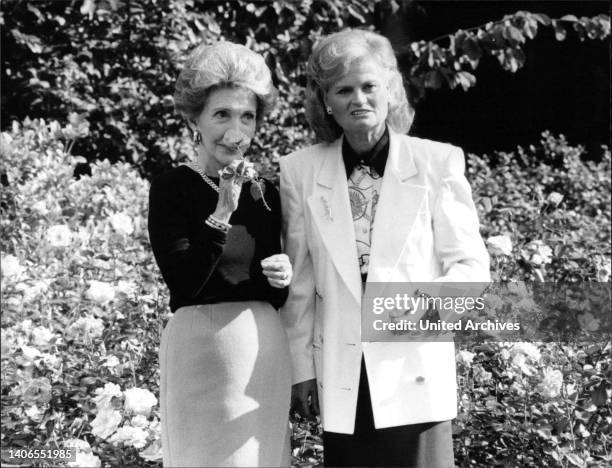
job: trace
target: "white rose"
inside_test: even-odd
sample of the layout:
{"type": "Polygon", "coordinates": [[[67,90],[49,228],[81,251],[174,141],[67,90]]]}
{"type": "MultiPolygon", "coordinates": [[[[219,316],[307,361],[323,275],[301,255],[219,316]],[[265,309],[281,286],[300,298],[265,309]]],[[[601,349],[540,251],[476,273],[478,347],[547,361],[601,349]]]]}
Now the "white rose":
{"type": "Polygon", "coordinates": [[[110,222],[114,230],[118,233],[122,235],[127,236],[131,235],[134,231],[134,226],[131,219],[127,214],[121,212],[113,214],[110,218],[110,222]]]}
{"type": "Polygon", "coordinates": [[[475,354],[471,352],[462,350],[457,353],[457,357],[458,361],[468,366],[472,364],[473,359],[475,356],[475,354]]]}
{"type": "Polygon", "coordinates": [[[48,215],[49,211],[49,210],[45,201],[46,200],[40,200],[38,201],[31,206],[32,210],[42,216],[48,215]]]}
{"type": "Polygon", "coordinates": [[[117,289],[116,287],[117,292],[124,294],[127,296],[134,296],[136,292],[136,285],[133,281],[120,280],[117,285],[117,289]]]}
{"type": "Polygon", "coordinates": [[[564,197],[563,195],[557,192],[552,192],[548,195],[547,200],[547,202],[552,205],[554,206],[558,206],[560,204],[564,197]]]}
{"type": "Polygon", "coordinates": [[[67,247],[71,244],[72,240],[72,233],[70,229],[67,225],[55,225],[50,227],[47,231],[46,238],[50,245],[57,248],[67,247]]]}
{"type": "Polygon", "coordinates": [[[540,360],[541,354],[537,346],[532,343],[526,342],[516,342],[513,346],[510,353],[514,356],[522,354],[530,358],[531,360],[536,362],[540,360]]]}
{"type": "Polygon", "coordinates": [[[21,346],[21,350],[24,358],[26,362],[26,366],[34,362],[33,361],[41,356],[41,353],[37,348],[29,346],[21,346]]]}
{"type": "Polygon", "coordinates": [[[38,326],[32,330],[32,341],[35,346],[44,347],[48,346],[50,341],[56,336],[52,331],[47,328],[43,326],[38,326]]]}
{"type": "Polygon", "coordinates": [[[522,252],[527,261],[536,266],[551,263],[552,259],[553,253],[552,249],[540,240],[530,241],[525,247],[525,250],[522,252]]]}
{"type": "Polygon", "coordinates": [[[66,447],[72,447],[78,450],[86,452],[90,452],[92,451],[91,447],[88,442],[80,439],[69,439],[64,442],[63,446],[66,447]]]}
{"type": "Polygon", "coordinates": [[[32,420],[36,422],[40,422],[45,411],[41,409],[36,405],[31,406],[25,410],[25,414],[32,420]]]}
{"type": "Polygon", "coordinates": [[[152,443],[143,451],[138,454],[144,459],[151,462],[161,461],[163,459],[163,455],[162,450],[161,441],[157,440],[152,443]]]}
{"type": "Polygon", "coordinates": [[[96,396],[93,399],[97,406],[98,410],[112,409],[111,402],[113,397],[122,397],[122,392],[119,386],[115,384],[111,383],[106,383],[104,387],[97,388],[95,391],[96,396]]]}
{"type": "Polygon", "coordinates": [[[40,357],[46,366],[51,369],[57,368],[61,361],[58,357],[52,354],[46,353],[42,353],[40,357]]]}
{"type": "Polygon", "coordinates": [[[554,398],[560,395],[562,383],[563,383],[563,374],[558,370],[547,367],[543,373],[543,378],[542,382],[538,386],[538,390],[544,397],[549,398],[554,398]]]}
{"type": "Polygon", "coordinates": [[[98,468],[102,466],[100,458],[91,452],[87,452],[81,451],[77,449],[76,454],[76,460],[73,462],[68,462],[67,465],[68,467],[89,468],[98,468]]]}
{"type": "Polygon", "coordinates": [[[103,304],[108,302],[114,299],[115,295],[115,291],[111,284],[104,282],[93,280],[89,282],[90,286],[87,293],[90,298],[94,301],[98,303],[103,304]]]}
{"type": "Polygon", "coordinates": [[[15,278],[19,276],[22,272],[23,268],[20,264],[18,258],[12,255],[2,256],[0,263],[1,276],[4,278],[15,278]]]}
{"type": "Polygon", "coordinates": [[[533,375],[533,367],[528,364],[526,355],[521,354],[517,354],[512,358],[511,365],[516,369],[520,370],[523,374],[528,375],[533,375]]]}
{"type": "Polygon", "coordinates": [[[137,414],[132,418],[131,422],[132,426],[141,428],[145,428],[148,427],[149,423],[147,417],[141,414],[137,414]]]}
{"type": "Polygon", "coordinates": [[[95,419],[91,422],[92,432],[95,436],[105,439],[112,435],[117,429],[122,419],[121,415],[118,411],[110,409],[102,409],[97,415],[95,419]]]}
{"type": "Polygon", "coordinates": [[[121,364],[120,363],[119,359],[115,356],[111,355],[112,356],[108,356],[103,366],[111,368],[111,369],[116,367],[121,364]]]}
{"type": "Polygon", "coordinates": [[[124,392],[125,399],[124,408],[137,414],[149,415],[152,407],[157,404],[157,398],[149,390],[138,388],[130,388],[124,392]]]}
{"type": "Polygon", "coordinates": [[[138,449],[144,448],[147,442],[147,438],[148,434],[140,427],[124,426],[119,428],[115,434],[110,438],[110,443],[123,443],[124,445],[131,446],[138,449]]]}
{"type": "Polygon", "coordinates": [[[489,247],[489,251],[494,255],[504,255],[508,256],[511,255],[513,246],[511,240],[508,236],[504,235],[500,235],[489,237],[486,241],[489,247]]]}
{"type": "Polygon", "coordinates": [[[29,302],[42,295],[48,291],[50,283],[50,281],[46,280],[40,280],[31,285],[23,284],[18,285],[17,289],[23,293],[23,299],[25,302],[29,302]]]}
{"type": "Polygon", "coordinates": [[[84,340],[89,338],[89,340],[100,337],[103,333],[104,327],[102,320],[89,316],[91,317],[82,317],[68,327],[66,334],[69,338],[80,339],[84,340]]]}

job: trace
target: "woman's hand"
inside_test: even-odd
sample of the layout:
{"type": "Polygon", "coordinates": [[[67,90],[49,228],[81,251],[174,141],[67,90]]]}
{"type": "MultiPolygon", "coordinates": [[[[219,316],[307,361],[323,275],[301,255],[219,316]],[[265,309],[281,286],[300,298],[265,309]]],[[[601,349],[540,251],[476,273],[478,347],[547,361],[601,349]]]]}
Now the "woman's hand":
{"type": "MultiPolygon", "coordinates": [[[[219,188],[219,197],[216,209],[215,210],[212,215],[214,218],[227,224],[232,214],[237,208],[244,178],[237,176],[233,177],[229,178],[220,177],[219,188]]],[[[235,167],[239,164],[240,160],[235,160],[229,165],[235,167]]]]}
{"type": "Polygon", "coordinates": [[[277,254],[266,258],[261,261],[263,272],[271,286],[277,288],[283,288],[287,286],[291,283],[292,275],[292,267],[288,257],[286,254],[277,254]]]}

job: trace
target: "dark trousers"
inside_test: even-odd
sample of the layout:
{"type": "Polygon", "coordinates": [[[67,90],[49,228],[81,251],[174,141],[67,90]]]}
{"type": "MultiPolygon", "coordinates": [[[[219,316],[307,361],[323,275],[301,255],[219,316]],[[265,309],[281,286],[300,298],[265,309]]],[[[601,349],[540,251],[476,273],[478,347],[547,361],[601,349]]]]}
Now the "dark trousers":
{"type": "Polygon", "coordinates": [[[324,450],[324,463],[326,467],[343,466],[434,468],[455,468],[452,441],[452,430],[450,421],[437,422],[400,426],[382,429],[375,429],[365,363],[362,359],[355,428],[354,434],[349,435],[330,432],[323,432],[324,450]]]}

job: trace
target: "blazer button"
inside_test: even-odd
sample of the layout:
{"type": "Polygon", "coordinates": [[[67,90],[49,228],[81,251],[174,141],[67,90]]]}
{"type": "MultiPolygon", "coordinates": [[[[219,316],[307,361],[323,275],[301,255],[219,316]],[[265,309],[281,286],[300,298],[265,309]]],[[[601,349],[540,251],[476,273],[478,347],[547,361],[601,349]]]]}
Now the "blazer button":
{"type": "Polygon", "coordinates": [[[423,383],[425,381],[425,377],[421,376],[417,376],[416,379],[415,379],[417,383],[423,383]]]}

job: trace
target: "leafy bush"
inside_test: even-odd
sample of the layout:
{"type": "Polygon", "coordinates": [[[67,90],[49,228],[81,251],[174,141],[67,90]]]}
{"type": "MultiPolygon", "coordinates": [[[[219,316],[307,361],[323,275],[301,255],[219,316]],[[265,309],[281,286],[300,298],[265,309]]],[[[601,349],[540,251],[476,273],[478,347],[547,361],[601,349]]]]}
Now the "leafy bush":
{"type": "MultiPolygon", "coordinates": [[[[4,0],[0,20],[3,37],[3,116],[5,122],[26,116],[61,120],[72,111],[84,115],[90,123],[89,134],[77,143],[75,150],[91,161],[98,159],[122,160],[134,163],[143,175],[150,176],[164,171],[190,153],[188,132],[174,111],[172,97],[174,83],[187,52],[200,43],[226,39],[249,45],[266,58],[280,93],[278,106],[254,141],[252,158],[261,162],[269,174],[276,173],[278,157],[313,142],[304,115],[305,64],[315,42],[320,36],[348,27],[376,28],[398,14],[399,2],[392,0],[334,0],[250,2],[245,0],[197,2],[193,0],[127,0],[39,1],[4,0]]],[[[482,56],[494,56],[504,69],[515,72],[525,64],[524,44],[536,36],[539,28],[554,28],[559,40],[565,37],[567,27],[572,27],[581,40],[602,40],[610,35],[609,16],[551,18],[545,15],[521,11],[495,21],[428,41],[401,45],[400,62],[414,101],[423,98],[426,90],[460,86],[466,90],[476,83],[474,72],[482,56]]]]}
{"type": "Polygon", "coordinates": [[[601,162],[585,161],[585,149],[580,146],[570,146],[563,136],[557,138],[545,131],[539,147],[519,148],[513,152],[500,152],[490,157],[470,155],[468,173],[474,193],[484,236],[506,236],[513,247],[506,255],[495,255],[494,280],[599,281],[610,281],[611,217],[610,150],[604,147],[596,159],[601,162]]]}
{"type": "MultiPolygon", "coordinates": [[[[92,167],[92,175],[75,180],[72,176],[74,165],[81,159],[71,156],[68,150],[75,138],[87,131],[88,123],[73,116],[72,123],[62,128],[55,121],[47,124],[42,120],[26,121],[2,135],[2,169],[7,175],[7,185],[2,192],[2,220],[0,226],[3,243],[2,268],[2,445],[13,447],[63,446],[69,441],[86,448],[91,444],[96,455],[113,466],[143,464],[143,458],[159,459],[159,412],[149,391],[157,394],[158,378],[157,350],[166,297],[152,261],[146,230],[148,185],[129,164],[98,161],[92,167]],[[149,398],[149,409],[133,404],[134,391],[149,398]]],[[[96,459],[86,450],[76,466],[96,459]]]]}
{"type": "MultiPolygon", "coordinates": [[[[160,333],[168,314],[166,289],[154,265],[145,226],[148,185],[129,164],[99,161],[92,165],[92,175],[73,178],[73,168],[81,159],[70,154],[76,140],[87,132],[89,123],[73,113],[64,128],[54,121],[26,120],[1,135],[2,171],[6,174],[0,202],[2,250],[2,417],[2,447],[79,446],[79,466],[155,466],[160,460],[157,356],[160,333]]],[[[610,462],[610,345],[575,346],[490,343],[470,346],[458,352],[460,415],[455,424],[455,452],[459,466],[540,466],[544,465],[605,466],[610,462]]],[[[471,155],[469,171],[489,247],[496,260],[494,276],[514,281],[541,277],[609,281],[610,155],[605,148],[600,165],[581,162],[582,148],[569,146],[565,140],[545,133],[540,146],[487,157],[471,155]],[[506,243],[494,237],[508,236],[506,243]]],[[[321,461],[320,427],[294,421],[294,465],[311,466],[321,461]]]]}

